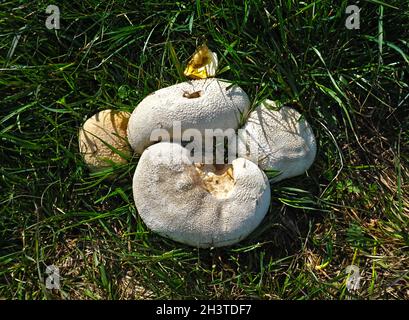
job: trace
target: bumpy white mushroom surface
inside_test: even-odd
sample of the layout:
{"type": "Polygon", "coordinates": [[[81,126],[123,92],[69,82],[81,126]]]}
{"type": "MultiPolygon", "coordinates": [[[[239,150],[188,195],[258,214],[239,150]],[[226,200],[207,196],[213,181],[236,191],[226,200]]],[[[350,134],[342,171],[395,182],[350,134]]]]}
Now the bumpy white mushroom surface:
{"type": "Polygon", "coordinates": [[[247,121],[242,129],[242,137],[239,139],[238,148],[240,156],[247,158],[258,164],[262,170],[277,170],[282,172],[272,180],[276,182],[281,180],[303,174],[313,163],[316,153],[316,142],[315,137],[311,128],[305,119],[295,109],[288,107],[281,107],[278,111],[269,109],[276,107],[273,101],[267,100],[251,112],[247,121]],[[256,147],[256,152],[252,151],[252,147],[256,147]]]}
{"type": "Polygon", "coordinates": [[[128,121],[131,113],[108,109],[100,112],[87,119],[79,131],[79,146],[80,152],[83,156],[84,160],[92,171],[96,171],[111,166],[113,163],[118,164],[122,164],[127,162],[126,157],[131,156],[132,152],[126,138],[128,121]]]}
{"type": "Polygon", "coordinates": [[[133,178],[133,195],[138,212],[145,223],[150,229],[159,234],[179,242],[198,247],[219,247],[233,244],[243,239],[251,233],[261,222],[268,210],[270,201],[270,187],[266,176],[255,164],[248,160],[241,158],[234,160],[231,165],[216,165],[194,164],[189,157],[189,151],[178,144],[166,142],[161,142],[147,148],[142,154],[133,178]]]}
{"type": "Polygon", "coordinates": [[[128,130],[128,135],[129,143],[136,153],[141,154],[145,148],[154,143],[151,139],[151,134],[154,129],[163,129],[167,131],[172,139],[175,121],[180,121],[182,134],[187,129],[199,129],[203,135],[205,129],[237,129],[243,113],[247,113],[250,103],[247,95],[238,85],[233,85],[225,80],[213,78],[209,79],[195,80],[189,81],[170,86],[159,90],[149,95],[140,102],[133,112],[129,121],[128,130]]]}

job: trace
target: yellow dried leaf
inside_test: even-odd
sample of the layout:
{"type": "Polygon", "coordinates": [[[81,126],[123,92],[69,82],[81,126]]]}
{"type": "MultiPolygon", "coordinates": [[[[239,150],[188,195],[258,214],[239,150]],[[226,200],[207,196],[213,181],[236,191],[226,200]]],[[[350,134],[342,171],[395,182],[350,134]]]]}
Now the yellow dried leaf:
{"type": "Polygon", "coordinates": [[[194,79],[202,79],[210,77],[214,77],[216,74],[216,70],[218,65],[218,61],[217,54],[213,52],[204,44],[199,47],[193,55],[184,71],[184,75],[189,78],[194,79]]]}

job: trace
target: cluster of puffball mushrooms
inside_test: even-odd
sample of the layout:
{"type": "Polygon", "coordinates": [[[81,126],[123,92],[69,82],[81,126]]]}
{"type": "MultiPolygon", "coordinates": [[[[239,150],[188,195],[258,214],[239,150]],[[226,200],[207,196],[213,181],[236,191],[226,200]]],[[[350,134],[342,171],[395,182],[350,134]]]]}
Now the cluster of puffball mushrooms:
{"type": "Polygon", "coordinates": [[[140,156],[133,178],[133,196],[138,213],[148,228],[161,235],[188,245],[205,248],[231,245],[245,239],[262,221],[270,207],[270,183],[303,174],[313,163],[316,152],[316,143],[314,135],[308,123],[295,109],[284,106],[278,109],[273,101],[265,100],[250,113],[250,99],[240,87],[225,80],[214,78],[217,65],[217,56],[204,45],[199,47],[188,63],[185,74],[191,80],[160,89],[150,94],[139,103],[132,113],[105,109],[87,120],[79,131],[79,147],[85,162],[93,172],[117,164],[125,164],[134,152],[140,156]],[[204,134],[206,129],[242,129],[237,148],[246,151],[251,143],[257,145],[256,153],[242,152],[239,157],[227,164],[197,163],[192,160],[191,151],[182,143],[175,142],[172,136],[174,122],[180,123],[182,133],[193,128],[204,134]],[[151,133],[158,128],[168,131],[170,140],[151,141],[151,133]],[[279,172],[270,181],[264,171],[279,172]],[[243,115],[247,117],[246,123],[239,128],[243,115]]]}

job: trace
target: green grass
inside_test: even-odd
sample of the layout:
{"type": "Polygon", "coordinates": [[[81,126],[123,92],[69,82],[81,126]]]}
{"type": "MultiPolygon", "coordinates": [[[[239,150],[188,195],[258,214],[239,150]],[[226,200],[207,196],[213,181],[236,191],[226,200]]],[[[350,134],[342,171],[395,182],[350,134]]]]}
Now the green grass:
{"type": "Polygon", "coordinates": [[[15,299],[67,299],[79,298],[102,299],[176,298],[289,299],[408,299],[409,269],[409,87],[409,4],[405,0],[361,1],[360,30],[345,29],[345,8],[351,1],[278,1],[204,1],[156,2],[75,0],[55,2],[61,9],[61,29],[56,32],[45,28],[47,1],[9,1],[0,2],[0,297],[15,299]],[[138,160],[114,169],[118,176],[113,180],[104,179],[104,174],[90,174],[78,153],[77,131],[85,119],[100,110],[111,108],[130,111],[147,95],[155,90],[184,80],[181,71],[196,46],[204,41],[219,55],[219,76],[236,82],[246,91],[254,104],[266,97],[296,107],[310,123],[316,135],[319,149],[316,160],[308,174],[272,185],[271,209],[262,225],[245,241],[228,248],[201,250],[185,246],[160,237],[148,230],[139,217],[132,199],[131,179],[138,160]],[[360,266],[362,287],[353,295],[346,290],[346,267],[352,264],[360,266]],[[46,265],[58,266],[62,277],[60,291],[45,289],[46,265]]]}

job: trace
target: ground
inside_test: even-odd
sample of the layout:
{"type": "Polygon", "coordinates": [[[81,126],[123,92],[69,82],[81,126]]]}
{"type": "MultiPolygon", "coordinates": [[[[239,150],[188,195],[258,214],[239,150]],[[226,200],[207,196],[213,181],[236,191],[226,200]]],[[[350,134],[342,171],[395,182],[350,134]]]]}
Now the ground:
{"type": "Polygon", "coordinates": [[[184,299],[188,298],[277,299],[409,299],[409,196],[409,123],[408,119],[409,5],[405,0],[378,1],[359,1],[359,29],[347,28],[347,7],[352,1],[200,1],[158,2],[75,0],[57,2],[61,13],[60,30],[51,30],[46,27],[48,1],[20,1],[2,1],[0,10],[0,298],[17,299],[184,299]],[[196,249],[162,238],[148,230],[139,217],[132,199],[131,179],[138,160],[136,156],[129,164],[114,168],[116,179],[105,179],[108,173],[90,174],[78,151],[78,129],[84,121],[98,111],[109,108],[131,112],[144,97],[156,90],[184,80],[183,68],[196,47],[205,42],[220,57],[218,76],[234,81],[248,93],[253,107],[266,98],[295,107],[311,124],[318,142],[318,152],[315,162],[305,175],[272,184],[272,204],[265,221],[248,239],[234,246],[220,249],[196,249]],[[346,268],[351,265],[358,266],[361,278],[355,293],[346,289],[346,268]],[[58,266],[61,277],[60,289],[46,289],[46,266],[58,266]]]}

